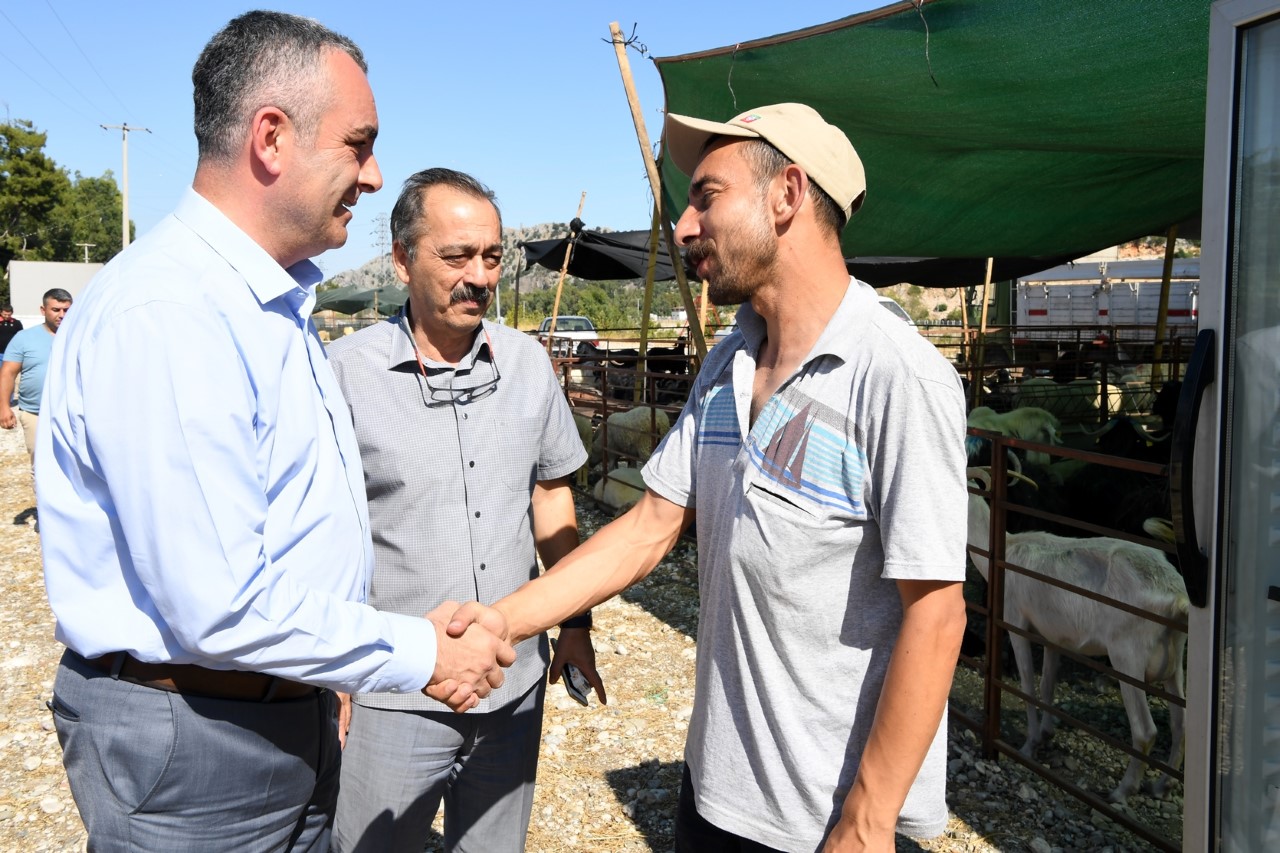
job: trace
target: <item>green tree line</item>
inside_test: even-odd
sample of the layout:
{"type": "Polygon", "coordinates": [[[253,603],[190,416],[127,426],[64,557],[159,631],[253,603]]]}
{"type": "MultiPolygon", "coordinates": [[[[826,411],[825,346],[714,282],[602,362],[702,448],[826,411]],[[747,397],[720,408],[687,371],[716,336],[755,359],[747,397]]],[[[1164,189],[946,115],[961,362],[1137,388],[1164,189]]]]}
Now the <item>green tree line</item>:
{"type": "MultiPolygon", "coordinates": [[[[643,308],[643,283],[631,281],[586,281],[567,278],[560,297],[559,314],[588,316],[598,329],[633,329],[639,327],[643,308]]],[[[543,289],[529,290],[522,286],[519,304],[519,324],[521,328],[531,328],[538,325],[544,317],[551,315],[556,291],[554,286],[543,289]]],[[[659,317],[666,317],[682,305],[675,281],[655,283],[650,313],[659,317]]],[[[501,308],[509,323],[514,319],[514,283],[504,278],[500,285],[501,308]]]]}
{"type": "Polygon", "coordinates": [[[78,170],[71,175],[44,152],[48,134],[37,131],[32,122],[18,119],[0,125],[0,301],[9,302],[8,264],[12,260],[53,261],[84,261],[86,251],[80,244],[93,244],[87,251],[91,262],[106,262],[120,250],[122,198],[110,169],[102,177],[83,176],[78,170]]]}

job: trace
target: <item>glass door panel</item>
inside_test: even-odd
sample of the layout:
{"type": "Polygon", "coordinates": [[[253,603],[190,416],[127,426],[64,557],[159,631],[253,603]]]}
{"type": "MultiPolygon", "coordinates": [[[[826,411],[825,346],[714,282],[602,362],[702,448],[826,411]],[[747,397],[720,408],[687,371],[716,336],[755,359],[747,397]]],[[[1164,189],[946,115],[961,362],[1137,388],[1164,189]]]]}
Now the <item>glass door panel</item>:
{"type": "Polygon", "coordinates": [[[1229,299],[1231,321],[1227,467],[1223,588],[1221,604],[1218,767],[1220,840],[1224,851],[1280,850],[1280,20],[1272,20],[1241,30],[1234,181],[1231,211],[1234,237],[1230,252],[1229,299]]]}

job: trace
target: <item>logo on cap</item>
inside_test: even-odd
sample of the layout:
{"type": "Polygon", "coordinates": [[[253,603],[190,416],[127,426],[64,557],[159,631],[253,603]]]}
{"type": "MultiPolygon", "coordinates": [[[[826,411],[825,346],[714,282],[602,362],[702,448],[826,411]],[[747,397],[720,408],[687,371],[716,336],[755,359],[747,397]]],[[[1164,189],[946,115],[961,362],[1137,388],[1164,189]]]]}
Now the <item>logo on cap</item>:
{"type": "Polygon", "coordinates": [[[748,114],[739,118],[738,121],[742,123],[750,123],[758,120],[761,116],[754,114],[748,114]]]}

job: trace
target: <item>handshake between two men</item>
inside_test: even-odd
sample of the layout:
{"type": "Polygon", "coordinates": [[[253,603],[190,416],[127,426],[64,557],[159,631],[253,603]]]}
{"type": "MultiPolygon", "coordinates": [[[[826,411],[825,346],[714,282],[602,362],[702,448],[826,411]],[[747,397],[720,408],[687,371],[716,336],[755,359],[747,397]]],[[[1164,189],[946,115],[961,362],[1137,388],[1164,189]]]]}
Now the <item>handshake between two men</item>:
{"type": "MultiPolygon", "coordinates": [[[[511,666],[517,657],[512,645],[546,629],[544,625],[525,625],[513,634],[506,615],[495,606],[487,606],[474,601],[461,604],[447,600],[425,616],[435,625],[437,641],[436,664],[430,681],[421,692],[460,713],[475,707],[504,681],[503,668],[511,666]]],[[[595,670],[585,674],[601,703],[605,701],[604,688],[595,670]]],[[[558,655],[551,668],[551,678],[556,678],[561,665],[558,655]]],[[[582,610],[588,605],[580,603],[582,610]]]]}
{"type": "Polygon", "coordinates": [[[449,624],[461,608],[458,602],[446,601],[425,616],[435,625],[437,641],[436,661],[431,680],[422,692],[428,696],[447,705],[456,712],[463,712],[472,708],[504,682],[503,668],[512,666],[517,656],[507,637],[508,632],[506,618],[497,609],[474,602],[468,604],[466,610],[469,620],[465,626],[449,624]]]}

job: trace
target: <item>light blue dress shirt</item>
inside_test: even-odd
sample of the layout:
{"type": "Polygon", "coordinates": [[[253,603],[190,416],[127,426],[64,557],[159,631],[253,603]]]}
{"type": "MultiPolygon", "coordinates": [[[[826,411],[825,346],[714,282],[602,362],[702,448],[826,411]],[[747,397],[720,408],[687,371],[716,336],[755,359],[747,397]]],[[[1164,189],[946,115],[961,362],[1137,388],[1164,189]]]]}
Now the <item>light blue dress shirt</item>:
{"type": "Polygon", "coordinates": [[[60,328],[50,362],[37,441],[36,468],[46,585],[60,641],[87,658],[125,650],[140,659],[255,671],[352,692],[418,690],[427,682],[435,663],[435,628],[424,619],[377,611],[363,604],[373,561],[361,462],[348,411],[309,318],[321,272],[308,261],[286,270],[198,193],[188,190],[172,215],[106,266],[90,283],[60,328]]]}

